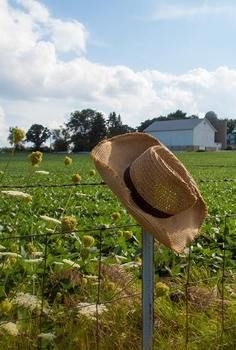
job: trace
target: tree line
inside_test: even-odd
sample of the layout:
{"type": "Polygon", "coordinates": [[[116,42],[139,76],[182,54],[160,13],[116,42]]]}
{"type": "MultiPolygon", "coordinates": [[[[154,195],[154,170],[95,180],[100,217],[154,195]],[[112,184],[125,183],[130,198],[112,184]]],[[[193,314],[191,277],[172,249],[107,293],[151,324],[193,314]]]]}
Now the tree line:
{"type": "MultiPolygon", "coordinates": [[[[123,123],[119,114],[118,115],[114,112],[110,113],[106,120],[103,114],[92,109],[84,109],[80,111],[77,110],[71,113],[68,122],[56,129],[50,130],[46,127],[40,124],[33,124],[26,133],[25,140],[20,144],[16,146],[20,149],[24,149],[24,145],[27,141],[33,143],[33,148],[37,150],[41,149],[46,141],[50,138],[50,149],[58,152],[63,151],[73,150],[74,152],[89,151],[100,141],[106,137],[109,138],[117,135],[136,131],[141,132],[154,122],[157,121],[183,119],[198,118],[197,114],[189,116],[181,110],[171,113],[166,116],[161,116],[144,120],[140,125],[135,128],[123,123]]],[[[236,128],[236,119],[225,119],[227,122],[227,132],[230,133],[236,128]]],[[[13,133],[14,127],[10,127],[9,132],[8,141],[13,145],[13,133]]]]}

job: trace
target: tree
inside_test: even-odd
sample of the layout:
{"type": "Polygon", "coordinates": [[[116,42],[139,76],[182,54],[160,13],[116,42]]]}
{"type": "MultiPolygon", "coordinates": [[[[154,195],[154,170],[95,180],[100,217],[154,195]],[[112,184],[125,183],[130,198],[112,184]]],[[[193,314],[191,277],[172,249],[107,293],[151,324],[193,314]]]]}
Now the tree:
{"type": "Polygon", "coordinates": [[[93,144],[103,136],[105,132],[103,122],[103,118],[102,114],[91,109],[84,109],[86,110],[72,112],[70,116],[70,120],[66,125],[68,129],[71,134],[71,140],[74,144],[74,151],[86,151],[90,150],[93,144]],[[97,134],[95,136],[95,129],[97,134]]]}
{"type": "Polygon", "coordinates": [[[13,146],[13,137],[14,129],[18,127],[17,126],[15,127],[9,127],[9,133],[8,138],[7,138],[11,146],[12,144],[13,146]]]}
{"type": "Polygon", "coordinates": [[[199,116],[194,114],[192,115],[191,115],[187,118],[192,119],[199,119],[199,116]]]}
{"type": "Polygon", "coordinates": [[[9,131],[8,140],[11,146],[12,145],[14,144],[15,150],[23,150],[24,148],[23,144],[21,143],[25,142],[23,140],[25,136],[25,134],[24,130],[16,126],[14,127],[9,127],[9,131]]]}
{"type": "Polygon", "coordinates": [[[187,116],[187,113],[182,112],[181,110],[177,110],[176,112],[172,113],[170,113],[166,116],[161,116],[150,119],[148,119],[141,123],[137,128],[138,131],[141,132],[154,122],[157,121],[175,120],[188,119],[194,119],[199,117],[195,115],[187,116]]]}
{"type": "Polygon", "coordinates": [[[26,141],[34,143],[36,149],[40,149],[41,145],[50,137],[51,133],[49,129],[40,124],[33,124],[27,132],[26,135],[26,141]]]}
{"type": "Polygon", "coordinates": [[[120,129],[122,126],[121,118],[120,115],[117,117],[115,112],[111,112],[113,113],[110,113],[108,118],[107,123],[108,137],[111,137],[119,134],[120,133],[120,129]]]}
{"type": "Polygon", "coordinates": [[[66,125],[71,135],[71,140],[74,144],[74,151],[88,151],[92,148],[102,139],[107,136],[110,137],[121,134],[129,132],[134,131],[134,129],[125,124],[122,123],[120,115],[117,116],[115,112],[111,113],[110,114],[106,122],[103,114],[94,110],[90,109],[84,109],[86,110],[72,112],[70,115],[70,120],[66,125]]]}
{"type": "Polygon", "coordinates": [[[180,111],[182,110],[177,110],[177,111],[173,113],[169,113],[166,118],[167,120],[188,119],[191,117],[187,117],[187,113],[180,111]]]}
{"type": "Polygon", "coordinates": [[[225,119],[227,122],[227,133],[230,134],[236,129],[236,119],[225,119]]]}
{"type": "Polygon", "coordinates": [[[101,140],[105,137],[107,133],[106,122],[104,118],[102,113],[97,112],[94,117],[92,121],[91,128],[90,133],[89,131],[90,149],[91,149],[101,140]]]}
{"type": "Polygon", "coordinates": [[[52,135],[54,141],[53,144],[54,151],[59,152],[64,152],[68,151],[68,150],[71,140],[70,134],[67,128],[60,126],[60,128],[56,129],[53,130],[52,135]]]}
{"type": "Polygon", "coordinates": [[[90,109],[85,109],[81,111],[76,111],[71,113],[69,122],[66,125],[68,129],[71,134],[71,140],[74,144],[74,151],[88,151],[90,146],[89,133],[91,129],[92,122],[94,118],[96,112],[94,110],[90,109]]]}
{"type": "Polygon", "coordinates": [[[123,131],[120,133],[129,133],[137,131],[135,130],[137,129],[133,128],[126,124],[123,124],[122,127],[121,131],[123,131]]]}
{"type": "Polygon", "coordinates": [[[107,122],[107,131],[108,137],[112,137],[117,135],[127,133],[135,130],[126,124],[123,124],[120,115],[117,116],[115,112],[111,112],[113,113],[110,113],[107,122]]]}
{"type": "MultiPolygon", "coordinates": [[[[137,128],[137,129],[139,132],[143,132],[146,128],[154,122],[161,119],[157,118],[151,118],[153,119],[148,119],[142,122],[141,123],[137,128]]],[[[164,117],[164,120],[166,120],[166,117],[164,117]]]]}

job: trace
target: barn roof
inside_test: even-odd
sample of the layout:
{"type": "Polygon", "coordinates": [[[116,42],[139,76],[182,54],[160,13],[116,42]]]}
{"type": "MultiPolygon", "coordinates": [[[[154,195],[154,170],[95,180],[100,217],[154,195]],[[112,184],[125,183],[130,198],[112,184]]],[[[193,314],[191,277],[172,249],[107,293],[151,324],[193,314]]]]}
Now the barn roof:
{"type": "MultiPolygon", "coordinates": [[[[197,125],[203,121],[205,119],[192,118],[194,119],[171,120],[163,121],[156,121],[154,122],[145,129],[144,132],[163,131],[183,130],[190,130],[194,129],[197,125]]],[[[214,127],[209,123],[212,128],[214,129],[214,127]]]]}

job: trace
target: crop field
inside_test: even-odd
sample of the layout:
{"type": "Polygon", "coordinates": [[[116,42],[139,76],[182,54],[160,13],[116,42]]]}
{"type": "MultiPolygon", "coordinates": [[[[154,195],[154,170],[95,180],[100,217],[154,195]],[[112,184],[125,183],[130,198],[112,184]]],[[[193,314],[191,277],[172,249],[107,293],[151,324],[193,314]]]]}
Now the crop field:
{"type": "MultiPolygon", "coordinates": [[[[65,154],[45,154],[38,168],[32,166],[26,153],[0,154],[0,345],[0,349],[68,349],[135,350],[140,348],[142,333],[141,298],[141,229],[129,215],[102,181],[88,155],[84,154],[71,154],[72,164],[66,166],[64,162],[65,154]],[[75,186],[72,180],[72,174],[80,174],[81,181],[75,186]],[[27,193],[24,198],[20,192],[27,193]]],[[[212,153],[198,152],[180,152],[175,154],[185,165],[196,181],[208,205],[209,213],[198,238],[183,254],[176,254],[155,242],[155,309],[154,326],[155,332],[154,349],[236,349],[236,152],[225,151],[212,153]]]]}

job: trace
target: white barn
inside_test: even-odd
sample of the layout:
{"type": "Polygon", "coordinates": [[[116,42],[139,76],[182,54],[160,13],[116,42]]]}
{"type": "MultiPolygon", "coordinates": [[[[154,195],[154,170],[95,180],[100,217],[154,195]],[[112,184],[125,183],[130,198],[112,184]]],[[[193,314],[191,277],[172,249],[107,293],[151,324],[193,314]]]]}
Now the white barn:
{"type": "Polygon", "coordinates": [[[215,136],[216,130],[208,120],[204,118],[204,119],[193,118],[193,119],[172,120],[160,121],[155,121],[143,131],[158,139],[169,148],[179,150],[185,149],[190,150],[216,150],[221,148],[221,144],[215,142],[215,136]]]}

